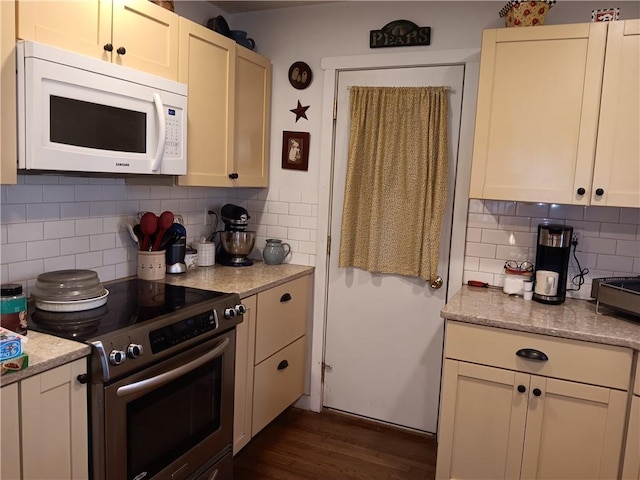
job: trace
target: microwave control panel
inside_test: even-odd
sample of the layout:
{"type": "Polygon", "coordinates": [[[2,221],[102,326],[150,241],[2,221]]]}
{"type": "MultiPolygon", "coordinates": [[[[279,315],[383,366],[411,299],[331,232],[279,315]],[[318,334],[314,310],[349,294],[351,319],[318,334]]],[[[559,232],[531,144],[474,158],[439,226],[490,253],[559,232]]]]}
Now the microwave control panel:
{"type": "Polygon", "coordinates": [[[180,139],[182,132],[182,111],[168,106],[165,110],[165,121],[166,125],[165,144],[164,154],[168,156],[175,157],[180,156],[181,152],[180,139]]]}

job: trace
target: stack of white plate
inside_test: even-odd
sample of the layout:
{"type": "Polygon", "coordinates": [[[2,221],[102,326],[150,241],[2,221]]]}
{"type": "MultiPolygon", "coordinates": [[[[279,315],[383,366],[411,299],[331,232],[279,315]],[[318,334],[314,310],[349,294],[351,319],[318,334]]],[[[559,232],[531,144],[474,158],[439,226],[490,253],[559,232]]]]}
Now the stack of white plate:
{"type": "Polygon", "coordinates": [[[109,293],[100,282],[97,273],[91,270],[77,270],[62,270],[49,272],[42,274],[37,277],[35,289],[32,293],[36,308],[47,311],[56,312],[71,312],[88,310],[99,307],[105,304],[109,293]]]}

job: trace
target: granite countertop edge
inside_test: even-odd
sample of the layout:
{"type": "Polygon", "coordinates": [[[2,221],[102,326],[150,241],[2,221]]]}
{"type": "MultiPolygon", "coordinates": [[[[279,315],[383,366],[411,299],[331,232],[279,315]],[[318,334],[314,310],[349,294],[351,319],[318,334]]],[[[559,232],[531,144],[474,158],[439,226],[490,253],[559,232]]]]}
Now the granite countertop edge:
{"type": "MultiPolygon", "coordinates": [[[[311,266],[306,266],[289,264],[267,265],[262,262],[255,262],[253,266],[247,267],[229,267],[217,265],[209,267],[200,267],[180,275],[166,275],[163,281],[170,284],[239,294],[242,299],[260,292],[313,273],[315,268],[311,266]]],[[[5,374],[0,377],[0,386],[8,385],[59,366],[90,355],[91,347],[83,343],[65,339],[34,331],[28,331],[28,340],[23,349],[29,356],[29,365],[26,369],[15,372],[5,374]]],[[[113,281],[121,281],[122,278],[113,281]]]]}
{"type": "Polygon", "coordinates": [[[608,309],[597,315],[595,302],[587,300],[567,299],[562,305],[547,305],[525,300],[521,297],[508,296],[500,290],[463,286],[449,301],[441,311],[441,318],[449,320],[517,331],[629,348],[640,351],[640,319],[634,319],[608,309]]]}

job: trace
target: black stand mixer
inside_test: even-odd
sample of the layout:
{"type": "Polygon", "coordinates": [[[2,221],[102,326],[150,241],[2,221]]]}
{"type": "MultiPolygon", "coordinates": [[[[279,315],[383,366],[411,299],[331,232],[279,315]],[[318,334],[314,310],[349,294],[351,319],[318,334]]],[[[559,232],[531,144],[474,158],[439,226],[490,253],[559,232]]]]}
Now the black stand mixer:
{"type": "Polygon", "coordinates": [[[216,254],[216,261],[220,264],[230,266],[248,266],[253,265],[253,261],[247,257],[251,252],[255,244],[256,235],[255,232],[247,231],[248,221],[250,217],[247,210],[240,206],[229,204],[225,204],[221,210],[221,218],[225,225],[224,231],[219,231],[219,238],[220,242],[216,254]]]}

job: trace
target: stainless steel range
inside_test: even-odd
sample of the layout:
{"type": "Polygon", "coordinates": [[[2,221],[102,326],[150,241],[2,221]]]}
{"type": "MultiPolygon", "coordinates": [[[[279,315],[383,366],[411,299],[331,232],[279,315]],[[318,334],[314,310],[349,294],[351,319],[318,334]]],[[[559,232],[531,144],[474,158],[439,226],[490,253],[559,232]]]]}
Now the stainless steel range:
{"type": "Polygon", "coordinates": [[[90,409],[91,469],[93,479],[219,479],[232,479],[232,459],[235,329],[246,309],[237,294],[229,294],[134,279],[104,285],[109,291],[107,304],[91,310],[65,313],[36,310],[30,316],[28,328],[88,343],[92,346],[88,376],[90,409]]]}

